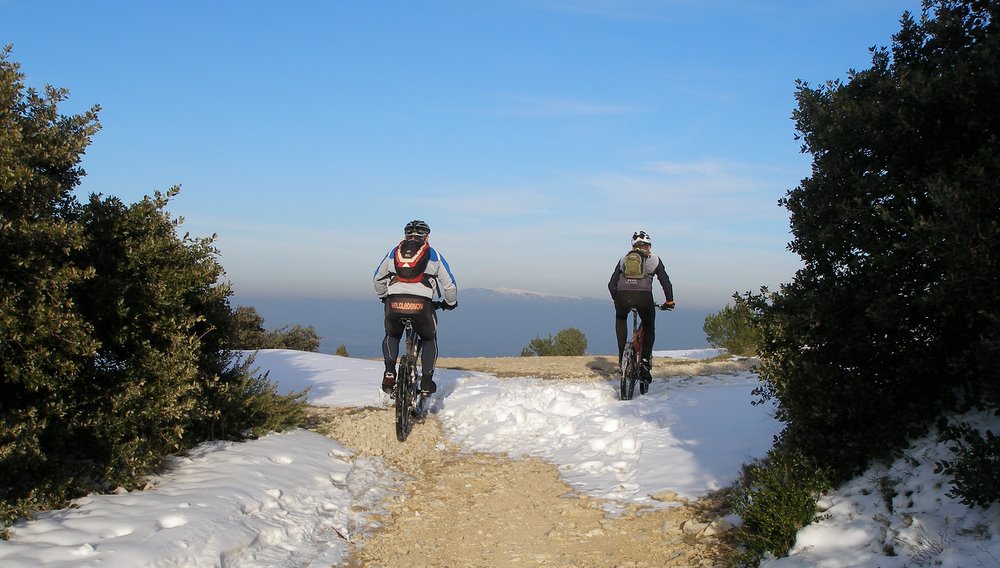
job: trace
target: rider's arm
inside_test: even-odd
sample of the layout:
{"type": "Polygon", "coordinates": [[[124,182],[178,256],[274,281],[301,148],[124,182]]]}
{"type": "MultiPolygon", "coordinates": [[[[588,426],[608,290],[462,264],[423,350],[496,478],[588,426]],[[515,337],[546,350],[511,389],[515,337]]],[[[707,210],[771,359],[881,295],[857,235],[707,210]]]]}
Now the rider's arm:
{"type": "Polygon", "coordinates": [[[617,292],[618,282],[622,273],[621,264],[621,260],[619,260],[614,269],[608,284],[608,288],[612,298],[615,298],[617,292]]]}
{"type": "Polygon", "coordinates": [[[436,279],[443,300],[448,304],[453,305],[457,304],[457,284],[449,265],[443,256],[432,248],[431,251],[431,262],[435,265],[433,274],[436,279]]]}
{"type": "Polygon", "coordinates": [[[374,288],[378,298],[383,298],[387,295],[389,278],[391,277],[394,266],[393,259],[396,248],[394,247],[387,253],[376,269],[373,275],[374,288]]]}
{"type": "Polygon", "coordinates": [[[662,259],[659,259],[655,272],[664,293],[666,302],[674,302],[672,284],[666,272],[662,259]]]}

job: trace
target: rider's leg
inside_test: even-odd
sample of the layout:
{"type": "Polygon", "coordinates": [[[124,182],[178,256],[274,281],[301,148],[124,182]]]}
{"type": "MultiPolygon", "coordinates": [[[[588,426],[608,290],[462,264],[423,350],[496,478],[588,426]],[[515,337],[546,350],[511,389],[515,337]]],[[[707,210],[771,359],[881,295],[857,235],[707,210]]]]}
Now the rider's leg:
{"type": "Polygon", "coordinates": [[[638,307],[639,316],[642,323],[643,331],[643,340],[641,352],[641,368],[642,378],[647,381],[651,380],[651,356],[655,339],[655,305],[650,294],[648,303],[645,302],[638,307]]]}
{"type": "Polygon", "coordinates": [[[398,319],[398,315],[391,312],[387,305],[385,316],[384,326],[386,334],[382,343],[382,347],[385,369],[383,377],[382,387],[383,391],[391,392],[395,383],[396,365],[398,358],[399,346],[403,331],[403,325],[398,319]]]}
{"type": "Polygon", "coordinates": [[[421,364],[422,368],[421,390],[427,393],[432,393],[436,392],[436,385],[433,380],[433,376],[438,353],[437,339],[434,338],[429,340],[422,340],[421,364]]]}
{"type": "Polygon", "coordinates": [[[384,392],[388,393],[392,393],[395,383],[396,371],[395,371],[401,337],[393,337],[387,333],[384,338],[382,346],[385,368],[381,387],[384,392]]]}
{"type": "Polygon", "coordinates": [[[394,371],[398,357],[401,336],[397,336],[395,337],[387,333],[384,338],[382,345],[382,349],[385,367],[386,372],[394,371]]]}
{"type": "Polygon", "coordinates": [[[627,317],[615,317],[615,330],[618,348],[618,362],[620,367],[624,351],[626,340],[627,317]]]}
{"type": "Polygon", "coordinates": [[[433,375],[438,355],[438,346],[436,337],[437,321],[433,306],[428,302],[427,308],[419,316],[414,319],[414,328],[421,339],[421,367],[422,371],[421,384],[421,391],[429,394],[436,392],[436,385],[433,380],[433,375]]]}
{"type": "Polygon", "coordinates": [[[647,360],[651,357],[651,353],[653,349],[655,338],[655,316],[656,314],[654,305],[651,303],[647,306],[640,306],[638,310],[643,329],[642,358],[647,360]]]}
{"type": "Polygon", "coordinates": [[[615,298],[615,331],[618,348],[618,362],[620,367],[626,342],[627,326],[627,319],[630,309],[630,305],[625,301],[626,295],[620,292],[615,298]]]}

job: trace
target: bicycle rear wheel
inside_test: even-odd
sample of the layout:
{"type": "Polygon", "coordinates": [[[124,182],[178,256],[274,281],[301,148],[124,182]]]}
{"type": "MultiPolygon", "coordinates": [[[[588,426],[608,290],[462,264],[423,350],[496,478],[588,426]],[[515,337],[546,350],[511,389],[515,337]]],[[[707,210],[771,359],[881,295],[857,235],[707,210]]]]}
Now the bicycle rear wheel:
{"type": "Polygon", "coordinates": [[[635,366],[636,356],[633,343],[630,341],[626,346],[623,354],[620,369],[620,400],[631,400],[634,395],[634,389],[638,371],[635,366]]]}
{"type": "Polygon", "coordinates": [[[412,368],[406,356],[399,365],[395,387],[395,404],[396,436],[400,442],[405,441],[412,429],[412,423],[411,410],[414,392],[413,385],[414,380],[412,368]]]}

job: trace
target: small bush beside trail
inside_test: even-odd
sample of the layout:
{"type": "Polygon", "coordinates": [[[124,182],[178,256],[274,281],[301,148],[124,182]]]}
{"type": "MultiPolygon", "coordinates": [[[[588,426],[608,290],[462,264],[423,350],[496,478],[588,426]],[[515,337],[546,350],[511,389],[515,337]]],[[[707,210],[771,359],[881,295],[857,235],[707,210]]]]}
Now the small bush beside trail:
{"type": "Polygon", "coordinates": [[[247,350],[270,349],[287,349],[314,352],[318,352],[321,340],[314,326],[308,326],[304,327],[300,325],[287,326],[274,330],[268,330],[264,328],[264,319],[253,306],[238,306],[234,312],[236,327],[234,343],[235,348],[247,350]]]}
{"type": "Polygon", "coordinates": [[[558,332],[554,337],[550,335],[544,339],[537,337],[530,342],[521,352],[521,357],[536,356],[580,356],[586,354],[587,342],[585,334],[577,328],[567,328],[558,332]]]}
{"type": "Polygon", "coordinates": [[[761,341],[761,330],[754,324],[749,306],[740,296],[735,296],[735,305],[728,305],[719,312],[706,316],[704,321],[703,330],[710,345],[714,347],[724,348],[732,355],[751,356],[755,354],[761,341]]]}

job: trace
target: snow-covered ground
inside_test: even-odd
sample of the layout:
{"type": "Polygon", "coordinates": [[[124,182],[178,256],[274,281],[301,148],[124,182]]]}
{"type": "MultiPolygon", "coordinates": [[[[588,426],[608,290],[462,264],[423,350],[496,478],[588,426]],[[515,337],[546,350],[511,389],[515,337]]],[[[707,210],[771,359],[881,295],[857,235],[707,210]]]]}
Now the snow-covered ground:
{"type": "MultiPolygon", "coordinates": [[[[918,566],[937,566],[963,568],[1000,566],[1000,505],[994,504],[988,509],[968,508],[945,494],[951,487],[947,480],[933,471],[938,460],[955,460],[947,444],[940,443],[934,434],[914,442],[904,455],[890,465],[873,466],[862,475],[822,498],[819,503],[825,518],[799,531],[796,544],[787,558],[769,559],[760,565],[770,568],[842,568],[868,566],[883,568],[900,568],[918,566]],[[884,479],[892,486],[894,495],[888,501],[881,490],[884,479]]],[[[960,418],[982,430],[997,431],[1000,420],[990,412],[973,412],[960,418]]]]}
{"type": "Polygon", "coordinates": [[[653,357],[666,357],[676,359],[708,359],[725,353],[725,349],[709,348],[701,348],[699,349],[669,350],[663,351],[653,351],[653,357]]]}
{"type": "MultiPolygon", "coordinates": [[[[9,541],[0,541],[0,565],[7,566],[330,566],[342,561],[351,541],[377,529],[372,513],[381,512],[384,500],[400,490],[400,476],[381,461],[356,455],[337,442],[302,429],[243,443],[208,443],[173,461],[169,473],[154,479],[150,490],[78,498],[71,508],[41,514],[38,519],[13,527],[9,541]]],[[[561,474],[576,490],[608,500],[609,512],[629,502],[651,507],[671,506],[651,497],[673,492],[684,498],[697,498],[734,481],[742,464],[765,453],[779,427],[769,406],[750,406],[756,377],[749,373],[655,381],[648,394],[627,402],[619,401],[612,382],[544,381],[528,377],[500,380],[491,375],[442,369],[436,376],[440,385],[432,407],[451,439],[470,450],[537,456],[558,465],[561,474]]],[[[947,488],[925,465],[913,470],[902,462],[893,468],[867,475],[827,497],[829,519],[802,530],[794,557],[768,562],[774,566],[899,566],[940,562],[947,566],[999,566],[997,508],[970,512],[943,495],[947,488]],[[883,473],[901,479],[892,513],[879,504],[875,477],[883,473]]],[[[255,362],[285,392],[310,387],[310,403],[330,407],[385,406],[389,401],[378,389],[382,368],[379,362],[284,350],[260,351],[255,362]]],[[[655,356],[698,358],[715,356],[716,350],[654,352],[655,356]]],[[[916,445],[911,455],[923,459],[943,450],[931,440],[916,445]]]]}

